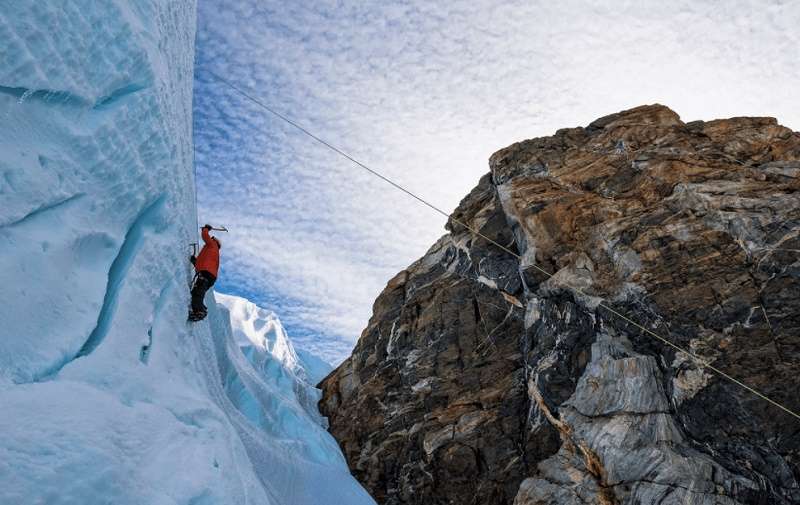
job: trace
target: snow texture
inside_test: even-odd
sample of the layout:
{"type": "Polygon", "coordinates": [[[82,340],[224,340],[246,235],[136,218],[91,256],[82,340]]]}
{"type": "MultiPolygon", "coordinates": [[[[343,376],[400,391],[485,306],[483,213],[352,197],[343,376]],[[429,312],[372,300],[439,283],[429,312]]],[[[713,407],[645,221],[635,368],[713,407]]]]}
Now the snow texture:
{"type": "Polygon", "coordinates": [[[216,293],[216,300],[228,309],[231,315],[231,321],[234,337],[246,355],[251,352],[268,354],[274,356],[283,368],[290,370],[299,380],[313,386],[318,383],[333,370],[332,365],[313,354],[306,351],[295,349],[277,315],[273,312],[257,306],[244,298],[216,293]]]}
{"type": "Polygon", "coordinates": [[[226,299],[232,307],[250,310],[247,322],[269,331],[243,332],[244,322],[237,319],[235,338],[227,310],[208,295],[209,317],[201,323],[186,323],[191,268],[187,260],[190,243],[198,241],[192,160],[191,104],[195,8],[193,1],[126,1],[6,2],[0,12],[0,241],[0,280],[4,296],[0,317],[0,505],[13,504],[345,504],[374,504],[349,473],[337,445],[323,428],[314,404],[320,363],[297,355],[276,317],[266,317],[242,301],[226,299]],[[248,344],[242,337],[263,339],[248,344]]]}

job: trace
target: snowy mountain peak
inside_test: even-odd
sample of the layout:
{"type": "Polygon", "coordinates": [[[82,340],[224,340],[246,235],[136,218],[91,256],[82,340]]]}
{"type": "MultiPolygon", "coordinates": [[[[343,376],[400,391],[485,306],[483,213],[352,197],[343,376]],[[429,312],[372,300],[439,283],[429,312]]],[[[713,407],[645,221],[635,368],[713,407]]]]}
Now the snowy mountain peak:
{"type": "Polygon", "coordinates": [[[253,347],[269,354],[287,370],[291,371],[298,378],[312,386],[320,382],[333,369],[332,365],[310,352],[302,349],[296,349],[277,315],[273,312],[263,308],[244,298],[215,292],[216,301],[229,311],[234,338],[241,349],[247,356],[249,348],[253,347]]]}
{"type": "Polygon", "coordinates": [[[260,307],[248,300],[240,297],[219,293],[215,293],[216,301],[228,309],[230,313],[234,338],[240,346],[253,345],[271,354],[287,368],[293,370],[301,370],[300,360],[288,336],[277,315],[273,312],[260,307]]]}

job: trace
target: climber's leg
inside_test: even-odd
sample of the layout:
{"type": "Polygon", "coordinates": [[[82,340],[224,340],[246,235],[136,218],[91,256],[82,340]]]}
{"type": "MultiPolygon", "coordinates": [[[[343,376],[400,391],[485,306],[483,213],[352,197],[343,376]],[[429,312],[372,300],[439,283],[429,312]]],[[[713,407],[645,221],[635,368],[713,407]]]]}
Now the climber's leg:
{"type": "Polygon", "coordinates": [[[206,271],[199,271],[191,292],[192,301],[191,305],[193,313],[204,315],[207,311],[207,308],[203,302],[207,290],[211,288],[215,282],[215,277],[206,271]]]}

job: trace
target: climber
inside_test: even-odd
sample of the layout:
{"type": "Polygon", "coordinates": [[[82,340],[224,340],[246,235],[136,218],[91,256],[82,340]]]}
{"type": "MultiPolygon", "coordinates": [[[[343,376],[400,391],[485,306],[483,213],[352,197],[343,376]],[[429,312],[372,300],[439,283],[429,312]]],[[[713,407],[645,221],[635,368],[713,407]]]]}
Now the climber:
{"type": "Polygon", "coordinates": [[[203,302],[206,293],[214,284],[217,277],[219,265],[219,251],[221,244],[217,238],[209,234],[209,230],[214,228],[206,223],[202,229],[202,238],[205,244],[201,250],[197,257],[191,255],[190,260],[193,264],[196,271],[193,285],[191,291],[191,310],[189,316],[189,321],[198,321],[204,319],[207,314],[207,308],[203,302]]]}

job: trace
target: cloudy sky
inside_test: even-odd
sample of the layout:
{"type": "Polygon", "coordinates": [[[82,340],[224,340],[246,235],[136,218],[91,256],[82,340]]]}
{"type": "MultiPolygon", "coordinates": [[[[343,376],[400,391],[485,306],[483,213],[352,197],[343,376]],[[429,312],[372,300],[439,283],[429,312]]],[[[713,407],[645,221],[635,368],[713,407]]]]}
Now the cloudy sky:
{"type": "Polygon", "coordinates": [[[310,130],[443,208],[451,210],[487,170],[487,159],[494,151],[522,139],[552,134],[557,128],[584,125],[601,116],[641,104],[659,102],[678,112],[685,121],[747,115],[774,116],[783,124],[800,131],[800,50],[800,1],[654,2],[540,2],[366,2],[241,0],[199,0],[194,113],[200,220],[229,226],[231,233],[223,235],[223,266],[217,290],[245,296],[278,313],[298,346],[314,351],[334,363],[346,357],[371,314],[372,303],[389,278],[419,257],[443,232],[444,219],[265,112],[207,73],[218,73],[310,130]]]}

